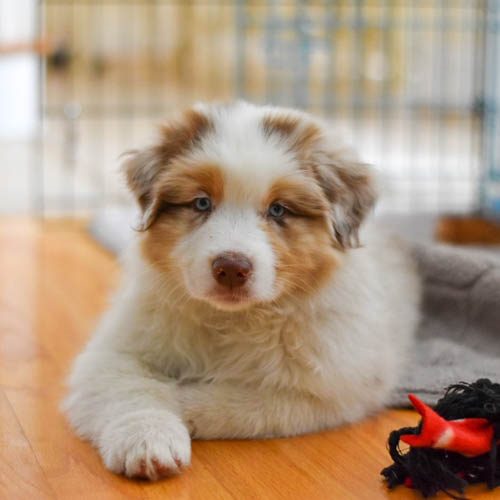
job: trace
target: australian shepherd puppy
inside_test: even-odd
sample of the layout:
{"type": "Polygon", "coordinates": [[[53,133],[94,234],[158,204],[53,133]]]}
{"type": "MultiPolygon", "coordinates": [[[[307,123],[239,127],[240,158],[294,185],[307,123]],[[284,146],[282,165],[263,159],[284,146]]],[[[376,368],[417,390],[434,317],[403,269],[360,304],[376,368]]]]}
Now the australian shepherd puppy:
{"type": "Polygon", "coordinates": [[[324,123],[299,111],[240,103],[229,105],[198,105],[164,127],[156,145],[130,153],[123,166],[129,186],[142,210],[137,240],[125,258],[125,279],[109,311],[105,314],[95,334],[75,363],[65,408],[74,429],[97,447],[106,466],[116,473],[153,479],[178,472],[190,462],[191,439],[256,438],[297,435],[356,421],[381,408],[388,400],[418,319],[419,285],[414,266],[402,245],[366,227],[360,234],[361,224],[374,205],[376,194],[371,170],[333,138],[324,123]]]}

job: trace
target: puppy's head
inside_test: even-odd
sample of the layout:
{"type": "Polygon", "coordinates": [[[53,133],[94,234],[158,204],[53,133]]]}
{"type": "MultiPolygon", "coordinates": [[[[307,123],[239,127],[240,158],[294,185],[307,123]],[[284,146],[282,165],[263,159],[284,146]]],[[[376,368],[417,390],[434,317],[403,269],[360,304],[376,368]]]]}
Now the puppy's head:
{"type": "Polygon", "coordinates": [[[283,295],[311,293],[323,284],[331,275],[345,251],[356,245],[359,226],[376,199],[369,168],[333,145],[323,125],[305,114],[285,109],[255,106],[241,102],[230,106],[197,106],[163,128],[160,141],[154,146],[130,154],[124,165],[127,181],[141,208],[143,236],[142,253],[157,269],[191,296],[226,310],[242,309],[259,302],[273,301],[283,295]]]}

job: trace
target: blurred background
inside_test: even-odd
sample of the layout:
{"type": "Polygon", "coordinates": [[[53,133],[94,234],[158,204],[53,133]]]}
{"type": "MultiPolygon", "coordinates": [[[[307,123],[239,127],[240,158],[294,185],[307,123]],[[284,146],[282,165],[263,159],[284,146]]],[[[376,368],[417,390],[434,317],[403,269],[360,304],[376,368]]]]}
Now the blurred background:
{"type": "Polygon", "coordinates": [[[298,107],[325,117],[338,127],[366,161],[376,165],[386,180],[385,196],[378,210],[382,213],[478,214],[488,217],[500,214],[499,99],[498,64],[500,60],[500,0],[336,0],[326,1],[276,0],[0,0],[0,156],[3,181],[0,185],[0,213],[34,214],[41,216],[90,216],[107,207],[131,204],[118,169],[120,153],[148,142],[154,135],[154,126],[175,111],[199,100],[244,98],[256,102],[298,107]]]}

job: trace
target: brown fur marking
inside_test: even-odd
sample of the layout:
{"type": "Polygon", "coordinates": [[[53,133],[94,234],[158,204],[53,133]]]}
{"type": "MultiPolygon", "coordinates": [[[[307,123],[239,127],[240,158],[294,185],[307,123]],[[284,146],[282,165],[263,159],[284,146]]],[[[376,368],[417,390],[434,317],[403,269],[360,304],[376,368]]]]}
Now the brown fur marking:
{"type": "Polygon", "coordinates": [[[311,216],[324,216],[327,212],[329,207],[326,199],[321,189],[313,179],[305,177],[303,174],[292,177],[285,177],[277,181],[270,190],[264,205],[268,206],[274,202],[282,202],[284,206],[296,215],[311,216]]]}
{"type": "Polygon", "coordinates": [[[266,136],[270,136],[274,134],[279,135],[282,139],[289,140],[289,144],[290,150],[298,154],[300,159],[305,159],[313,146],[318,142],[322,135],[320,130],[314,123],[308,123],[302,124],[301,118],[287,115],[268,115],[262,119],[262,126],[266,136]]]}
{"type": "Polygon", "coordinates": [[[296,130],[299,124],[300,120],[295,117],[283,115],[269,115],[263,118],[262,123],[263,129],[267,137],[274,134],[278,134],[283,137],[291,136],[296,130]]]}
{"type": "Polygon", "coordinates": [[[158,179],[155,186],[155,197],[163,202],[175,204],[183,204],[191,202],[198,195],[202,192],[206,193],[216,205],[223,199],[224,187],[224,177],[220,168],[214,165],[198,165],[185,162],[180,162],[171,166],[172,168],[164,172],[158,179]]]}
{"type": "Polygon", "coordinates": [[[310,293],[320,288],[331,275],[339,262],[339,254],[332,246],[326,219],[321,217],[310,219],[298,217],[292,217],[287,220],[284,226],[268,223],[264,224],[264,229],[267,233],[277,258],[276,270],[277,276],[277,281],[282,287],[284,294],[295,293],[310,293]]]}
{"type": "Polygon", "coordinates": [[[201,137],[205,135],[212,130],[214,126],[212,122],[206,115],[191,109],[184,113],[182,121],[178,122],[173,122],[162,127],[161,129],[163,140],[156,148],[157,155],[160,155],[163,162],[167,163],[176,157],[184,153],[195,146],[201,137]]]}
{"type": "Polygon", "coordinates": [[[321,131],[314,123],[304,122],[298,117],[288,116],[279,116],[270,114],[263,119],[262,124],[264,131],[267,136],[274,134],[288,141],[290,151],[295,152],[302,165],[303,170],[312,174],[323,191],[329,203],[342,206],[345,216],[343,220],[333,221],[334,212],[330,212],[333,227],[334,243],[339,248],[345,248],[357,246],[357,232],[362,221],[375,202],[376,196],[371,177],[366,166],[356,161],[345,165],[337,161],[333,154],[321,150],[320,141],[322,137],[321,131]]]}
{"type": "Polygon", "coordinates": [[[175,278],[178,283],[182,283],[182,277],[175,263],[172,259],[172,251],[179,239],[189,233],[196,227],[202,223],[204,219],[203,215],[196,212],[190,207],[186,206],[178,206],[164,216],[158,218],[155,224],[153,224],[145,234],[141,244],[141,251],[145,258],[150,262],[159,270],[166,273],[175,278]]]}
{"type": "Polygon", "coordinates": [[[180,121],[175,121],[162,127],[162,139],[160,143],[144,150],[131,152],[131,157],[124,163],[123,167],[129,188],[136,197],[143,211],[153,202],[153,187],[159,175],[166,170],[171,161],[196,146],[202,136],[210,132],[213,128],[213,124],[208,117],[194,110],[190,110],[185,113],[180,121]]]}

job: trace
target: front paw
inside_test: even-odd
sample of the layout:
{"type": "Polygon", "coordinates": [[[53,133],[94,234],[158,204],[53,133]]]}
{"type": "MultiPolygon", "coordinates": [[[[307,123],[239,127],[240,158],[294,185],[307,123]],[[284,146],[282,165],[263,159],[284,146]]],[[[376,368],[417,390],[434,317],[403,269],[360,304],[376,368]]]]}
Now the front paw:
{"type": "Polygon", "coordinates": [[[169,411],[141,410],[118,417],[105,426],[99,442],[99,449],[106,467],[116,473],[131,477],[155,480],[167,476],[178,474],[182,468],[190,464],[191,448],[189,433],[181,419],[169,411]]]}

